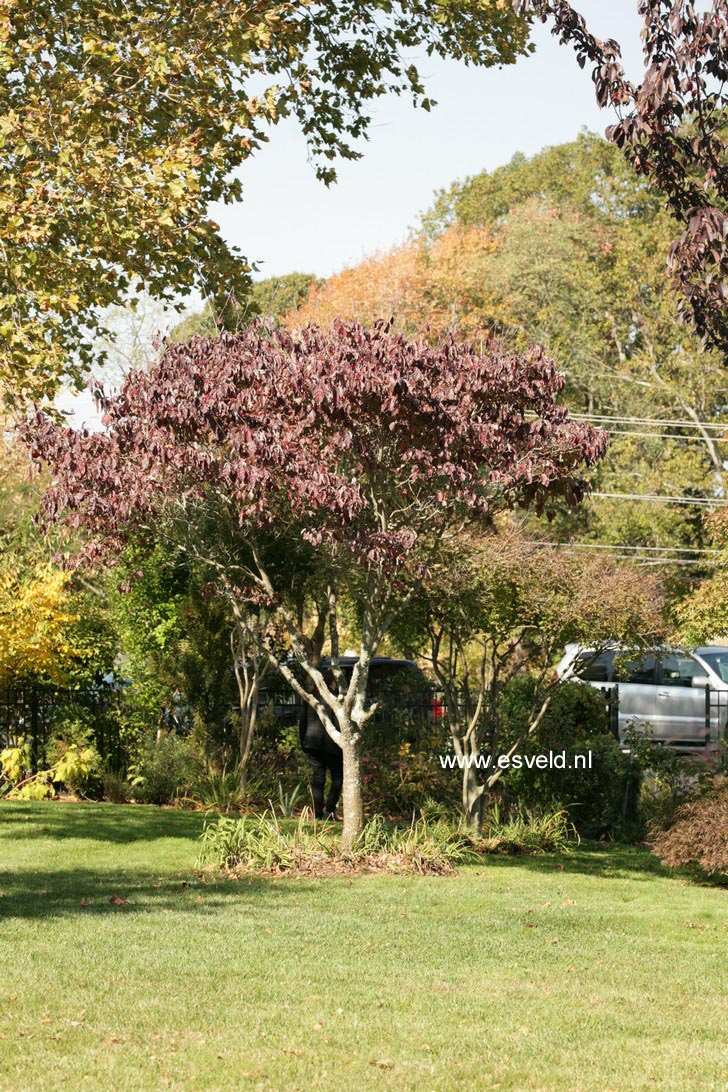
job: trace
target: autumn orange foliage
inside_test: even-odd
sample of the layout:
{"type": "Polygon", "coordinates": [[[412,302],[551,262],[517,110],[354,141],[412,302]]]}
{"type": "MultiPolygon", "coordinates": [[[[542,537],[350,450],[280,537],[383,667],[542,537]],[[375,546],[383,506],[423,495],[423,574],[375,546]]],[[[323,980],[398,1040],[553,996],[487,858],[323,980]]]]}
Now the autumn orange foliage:
{"type": "Polygon", "coordinates": [[[313,323],[326,328],[336,318],[368,325],[381,318],[393,318],[395,327],[411,335],[428,330],[435,338],[451,332],[472,340],[487,334],[483,316],[488,309],[478,271],[479,263],[496,249],[497,243],[489,228],[481,227],[467,229],[456,223],[433,242],[413,240],[384,253],[379,253],[313,287],[304,303],[284,317],[283,324],[290,329],[313,323]]]}

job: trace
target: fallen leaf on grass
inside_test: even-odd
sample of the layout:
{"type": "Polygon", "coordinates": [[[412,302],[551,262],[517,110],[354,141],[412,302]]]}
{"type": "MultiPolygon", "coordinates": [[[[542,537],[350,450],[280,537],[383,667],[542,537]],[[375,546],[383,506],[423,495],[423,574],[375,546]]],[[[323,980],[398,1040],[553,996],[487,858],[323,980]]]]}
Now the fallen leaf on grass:
{"type": "Polygon", "coordinates": [[[85,909],[89,907],[89,902],[85,897],[80,900],[80,906],[85,909]]]}
{"type": "Polygon", "coordinates": [[[290,1047],[282,1048],[282,1053],[290,1055],[299,1056],[303,1053],[301,1050],[290,1047]]]}
{"type": "Polygon", "coordinates": [[[565,906],[572,906],[576,905],[576,900],[570,899],[565,899],[562,905],[565,906]]]}
{"type": "Polygon", "coordinates": [[[553,938],[548,938],[548,943],[552,944],[556,944],[559,943],[559,938],[555,937],[551,937],[553,938]]]}
{"type": "Polygon", "coordinates": [[[112,895],[109,899],[109,903],[113,905],[125,905],[129,903],[129,899],[116,895],[112,895]]]}
{"type": "Polygon", "coordinates": [[[370,1065],[376,1066],[382,1069],[388,1069],[393,1068],[394,1064],[393,1062],[385,1059],[383,1060],[370,1061],[370,1065]]]}

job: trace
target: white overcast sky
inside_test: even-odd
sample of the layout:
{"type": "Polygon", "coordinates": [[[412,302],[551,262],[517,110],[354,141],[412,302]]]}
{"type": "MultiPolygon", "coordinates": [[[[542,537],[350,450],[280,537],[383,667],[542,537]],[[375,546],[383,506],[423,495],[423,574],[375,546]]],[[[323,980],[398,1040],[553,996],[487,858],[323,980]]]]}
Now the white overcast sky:
{"type": "MultiPolygon", "coordinates": [[[[222,234],[258,266],[258,277],[301,271],[324,277],[358,261],[364,256],[402,241],[423,210],[430,206],[435,191],[469,175],[507,163],[516,151],[531,155],[546,146],[573,140],[583,127],[602,133],[613,117],[597,108],[590,73],[579,69],[571,48],[561,46],[540,23],[534,30],[535,54],[502,69],[479,70],[451,61],[417,59],[429,93],[439,103],[430,113],[414,109],[406,98],[384,98],[373,108],[374,121],[360,161],[339,164],[339,182],[328,188],[316,180],[303,139],[292,121],[273,128],[270,139],[240,171],[244,191],[242,205],[213,207],[210,214],[220,223],[222,234]]],[[[628,71],[640,77],[640,23],[636,0],[583,0],[577,5],[596,36],[620,41],[628,71]]],[[[73,412],[74,424],[96,425],[96,414],[88,395],[61,395],[58,405],[73,412]]],[[[166,326],[179,320],[175,314],[166,326]]]]}

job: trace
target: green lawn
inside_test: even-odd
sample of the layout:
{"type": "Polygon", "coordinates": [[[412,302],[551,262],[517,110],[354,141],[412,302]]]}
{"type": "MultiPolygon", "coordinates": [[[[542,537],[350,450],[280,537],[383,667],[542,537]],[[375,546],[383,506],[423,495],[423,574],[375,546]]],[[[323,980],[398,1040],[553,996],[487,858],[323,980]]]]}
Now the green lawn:
{"type": "Polygon", "coordinates": [[[0,1088],[17,1089],[64,1087],[127,1089],[395,1089],[725,1089],[728,1070],[728,893],[665,875],[647,853],[623,848],[583,849],[558,859],[492,860],[450,878],[368,877],[203,883],[192,873],[201,816],[152,808],[90,805],[3,803],[0,807],[0,984],[0,1088]]]}

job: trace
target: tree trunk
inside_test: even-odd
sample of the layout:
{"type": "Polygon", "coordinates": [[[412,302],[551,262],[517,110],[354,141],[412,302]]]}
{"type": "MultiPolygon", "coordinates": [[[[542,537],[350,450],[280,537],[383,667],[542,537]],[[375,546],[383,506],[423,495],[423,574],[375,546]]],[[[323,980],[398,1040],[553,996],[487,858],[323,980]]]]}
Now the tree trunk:
{"type": "Polygon", "coordinates": [[[464,767],[463,772],[463,782],[462,801],[467,829],[478,833],[481,829],[483,824],[486,796],[485,787],[478,782],[476,769],[464,767]]]}
{"type": "Polygon", "coordinates": [[[257,675],[250,691],[240,703],[241,726],[239,744],[239,790],[242,797],[246,797],[247,785],[247,773],[252,748],[257,715],[259,685],[257,675]]]}
{"type": "Polygon", "coordinates": [[[351,852],[364,827],[364,816],[361,761],[359,743],[342,737],[343,765],[343,825],[341,849],[343,854],[351,852]]]}

